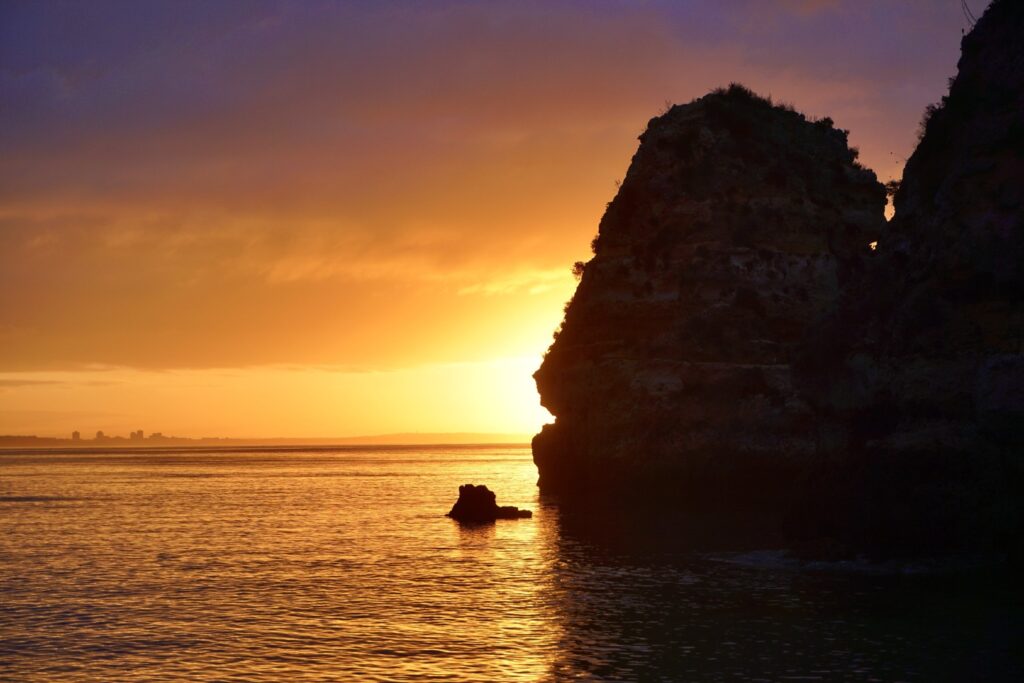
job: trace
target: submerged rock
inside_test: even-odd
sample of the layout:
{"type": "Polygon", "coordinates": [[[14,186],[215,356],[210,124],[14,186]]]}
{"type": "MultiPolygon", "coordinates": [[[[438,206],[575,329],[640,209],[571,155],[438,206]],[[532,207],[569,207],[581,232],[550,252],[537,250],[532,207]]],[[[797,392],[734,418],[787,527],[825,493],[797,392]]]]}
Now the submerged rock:
{"type": "Polygon", "coordinates": [[[496,501],[496,495],[484,485],[463,484],[459,488],[459,497],[447,516],[462,522],[488,522],[500,519],[515,519],[532,517],[532,512],[528,510],[522,510],[513,506],[497,506],[496,501]]]}

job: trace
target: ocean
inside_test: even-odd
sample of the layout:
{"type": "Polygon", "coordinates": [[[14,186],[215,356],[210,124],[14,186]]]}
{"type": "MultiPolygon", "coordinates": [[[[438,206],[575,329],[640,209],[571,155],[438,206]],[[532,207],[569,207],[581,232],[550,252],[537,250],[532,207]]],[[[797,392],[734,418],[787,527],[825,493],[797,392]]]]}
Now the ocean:
{"type": "Polygon", "coordinates": [[[1024,680],[1024,646],[1021,590],[1012,580],[903,568],[892,572],[846,566],[795,566],[774,553],[713,553],[650,541],[648,533],[606,535],[561,514],[557,504],[538,498],[535,470],[527,447],[416,447],[0,453],[0,679],[19,681],[324,681],[556,681],[572,679],[622,681],[909,681],[1024,680]],[[534,518],[466,528],[445,517],[462,483],[484,483],[497,493],[499,503],[532,509],[534,518]]]}

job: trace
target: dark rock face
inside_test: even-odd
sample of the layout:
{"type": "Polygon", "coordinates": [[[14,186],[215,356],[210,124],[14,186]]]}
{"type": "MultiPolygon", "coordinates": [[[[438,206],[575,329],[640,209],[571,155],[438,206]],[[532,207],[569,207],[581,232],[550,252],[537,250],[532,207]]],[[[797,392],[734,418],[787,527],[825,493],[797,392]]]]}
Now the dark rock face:
{"type": "Polygon", "coordinates": [[[793,352],[812,324],[835,303],[842,283],[858,272],[884,225],[885,193],[873,174],[858,165],[843,132],[826,120],[817,123],[735,86],[673,109],[650,122],[621,188],[601,221],[593,259],[586,266],[562,328],[535,377],[543,403],[558,419],[534,439],[533,448],[542,490],[586,499],[642,491],[643,499],[671,497],[677,506],[703,499],[723,502],[777,494],[764,485],[766,478],[782,481],[794,476],[816,448],[809,405],[795,392],[791,367],[793,352]]]}
{"type": "Polygon", "coordinates": [[[858,166],[842,132],[766,102],[735,86],[673,109],[650,122],[622,186],[601,221],[593,259],[587,265],[560,332],[535,377],[543,403],[557,418],[533,439],[540,489],[560,495],[568,506],[627,498],[657,508],[704,514],[710,525],[731,517],[739,526],[762,526],[809,548],[823,545],[908,554],[1019,548],[1024,532],[1024,40],[1024,2],[996,0],[963,43],[959,72],[943,105],[931,115],[896,198],[896,219],[885,225],[883,191],[872,173],[858,166]]]}
{"type": "Polygon", "coordinates": [[[459,497],[447,516],[462,522],[475,523],[492,522],[498,519],[515,519],[532,517],[532,512],[528,510],[522,510],[513,506],[497,506],[496,501],[496,495],[484,485],[465,484],[459,487],[459,497]]]}
{"type": "Polygon", "coordinates": [[[870,525],[857,532],[896,547],[1005,548],[1020,542],[1024,485],[1024,172],[1024,2],[996,0],[963,42],[958,74],[941,103],[929,110],[920,144],[906,165],[904,180],[895,198],[896,214],[882,238],[872,266],[848,292],[830,321],[822,326],[800,375],[830,437],[826,444],[832,454],[844,455],[854,464],[844,473],[849,503],[860,509],[870,525]],[[872,491],[870,506],[855,497],[856,490],[872,491]]]}

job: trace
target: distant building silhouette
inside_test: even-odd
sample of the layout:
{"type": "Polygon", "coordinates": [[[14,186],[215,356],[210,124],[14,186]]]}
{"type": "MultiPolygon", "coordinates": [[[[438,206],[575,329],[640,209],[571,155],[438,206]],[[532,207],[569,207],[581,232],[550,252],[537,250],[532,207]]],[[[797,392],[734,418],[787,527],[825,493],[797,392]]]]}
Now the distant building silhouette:
{"type": "Polygon", "coordinates": [[[79,441],[81,438],[80,432],[76,430],[77,431],[73,431],[71,437],[73,441],[79,441]]]}
{"type": "Polygon", "coordinates": [[[98,430],[96,433],[95,439],[98,440],[103,440],[106,438],[104,433],[102,430],[98,430]]]}
{"type": "Polygon", "coordinates": [[[144,438],[144,431],[140,429],[141,430],[130,432],[130,439],[134,441],[141,440],[144,438]]]}

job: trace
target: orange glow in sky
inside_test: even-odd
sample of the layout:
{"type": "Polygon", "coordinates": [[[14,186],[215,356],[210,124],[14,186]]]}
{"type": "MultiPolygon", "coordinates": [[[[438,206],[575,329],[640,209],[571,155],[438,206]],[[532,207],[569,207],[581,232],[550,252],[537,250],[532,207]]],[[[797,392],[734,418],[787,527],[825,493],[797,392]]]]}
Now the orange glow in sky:
{"type": "Polygon", "coordinates": [[[0,10],[0,343],[0,434],[126,433],[139,428],[184,436],[323,437],[398,432],[534,432],[550,417],[539,405],[531,377],[575,287],[570,264],[589,258],[589,243],[648,120],[669,101],[684,102],[733,80],[851,130],[851,142],[883,181],[899,175],[924,105],[939,98],[955,65],[962,17],[957,3],[874,3],[815,0],[728,3],[342,3],[145,5],[126,12],[116,6],[7,4],[0,10]]]}

